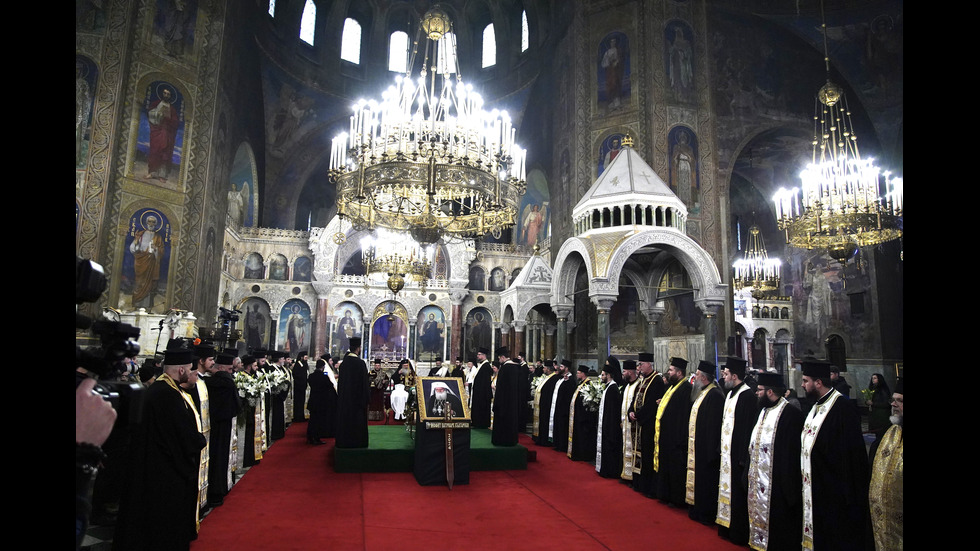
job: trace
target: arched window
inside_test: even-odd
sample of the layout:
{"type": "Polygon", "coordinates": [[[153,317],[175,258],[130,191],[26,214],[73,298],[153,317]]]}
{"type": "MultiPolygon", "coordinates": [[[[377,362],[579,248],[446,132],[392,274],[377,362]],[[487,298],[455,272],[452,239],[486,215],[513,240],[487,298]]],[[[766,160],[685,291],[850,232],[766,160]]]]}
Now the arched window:
{"type": "Polygon", "coordinates": [[[438,74],[455,74],[457,65],[456,54],[456,39],[454,33],[448,32],[439,39],[437,47],[438,50],[437,57],[438,64],[437,69],[438,74]]]}
{"type": "Polygon", "coordinates": [[[268,10],[268,14],[273,17],[275,16],[275,10],[276,0],[269,0],[268,10]]]}
{"type": "Polygon", "coordinates": [[[521,40],[521,51],[523,52],[527,50],[529,46],[529,30],[527,16],[526,11],[522,11],[521,26],[522,31],[521,40]]]}
{"type": "MultiPolygon", "coordinates": [[[[316,6],[313,0],[306,0],[301,20],[300,31],[300,39],[310,45],[314,45],[316,18],[316,6]]],[[[274,2],[270,2],[270,14],[274,9],[274,2]]]]}
{"type": "Polygon", "coordinates": [[[407,33],[400,31],[395,31],[390,35],[389,44],[389,49],[388,70],[393,72],[404,73],[407,71],[407,63],[409,40],[407,33]]]}
{"type": "Polygon", "coordinates": [[[351,18],[346,18],[342,34],[341,55],[341,59],[358,65],[360,61],[361,31],[361,26],[357,21],[351,18]]]}
{"type": "Polygon", "coordinates": [[[482,67],[485,68],[495,65],[496,61],[496,44],[493,24],[491,23],[483,30],[483,44],[482,67]]]}

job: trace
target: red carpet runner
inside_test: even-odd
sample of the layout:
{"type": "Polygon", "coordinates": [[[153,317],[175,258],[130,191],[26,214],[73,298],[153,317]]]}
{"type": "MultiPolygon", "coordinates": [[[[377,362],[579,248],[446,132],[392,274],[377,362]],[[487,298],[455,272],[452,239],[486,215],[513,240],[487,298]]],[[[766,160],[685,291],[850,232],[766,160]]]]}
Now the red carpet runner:
{"type": "Polygon", "coordinates": [[[268,450],[260,464],[252,468],[219,506],[202,521],[199,539],[191,544],[192,551],[293,550],[345,550],[480,549],[645,550],[715,550],[744,549],[721,540],[714,529],[689,520],[685,510],[673,509],[644,497],[616,481],[600,478],[589,463],[570,461],[564,454],[536,446],[523,434],[520,443],[537,452],[537,462],[529,463],[526,471],[472,472],[470,485],[453,487],[419,487],[411,473],[337,474],[331,468],[333,440],[320,447],[305,444],[305,423],[291,425],[285,436],[268,450]]]}

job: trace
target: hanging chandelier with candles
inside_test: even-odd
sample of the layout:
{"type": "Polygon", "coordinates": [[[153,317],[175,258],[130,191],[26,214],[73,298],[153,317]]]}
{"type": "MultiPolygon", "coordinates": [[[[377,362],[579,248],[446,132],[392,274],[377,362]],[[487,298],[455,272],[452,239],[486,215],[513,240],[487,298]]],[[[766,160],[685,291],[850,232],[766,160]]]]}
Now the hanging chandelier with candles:
{"type": "Polygon", "coordinates": [[[801,173],[802,186],[791,190],[781,189],[773,196],[776,218],[780,229],[785,232],[787,243],[800,249],[826,248],[832,257],[844,263],[860,247],[874,245],[901,238],[903,234],[903,179],[879,168],[874,159],[861,157],[846,98],[841,88],[830,81],[830,69],[827,43],[826,22],[822,22],[827,83],[817,93],[812,160],[801,173]]]}
{"type": "Polygon", "coordinates": [[[413,279],[424,292],[427,280],[431,279],[435,247],[421,245],[405,232],[396,232],[378,228],[375,235],[368,235],[361,239],[362,262],[368,274],[387,274],[386,285],[395,295],[405,287],[407,277],[413,279]]]}
{"type": "Polygon", "coordinates": [[[435,6],[424,15],[412,51],[407,75],[397,77],[395,84],[382,94],[381,101],[360,101],[354,106],[349,131],[333,138],[329,175],[337,183],[339,216],[348,218],[356,230],[381,228],[408,231],[417,242],[430,245],[444,236],[478,238],[488,234],[497,237],[516,222],[518,204],[526,188],[525,164],[527,152],[515,143],[516,130],[506,112],[484,111],[482,98],[460,78],[454,34],[447,12],[435,6]],[[411,76],[421,40],[425,45],[421,71],[417,79],[411,76]]]}
{"type": "Polygon", "coordinates": [[[734,289],[739,290],[746,288],[752,288],[751,294],[757,300],[770,293],[779,289],[780,279],[781,259],[769,259],[763,237],[758,226],[754,225],[749,228],[749,243],[744,253],[743,257],[733,263],[734,275],[734,289]]]}

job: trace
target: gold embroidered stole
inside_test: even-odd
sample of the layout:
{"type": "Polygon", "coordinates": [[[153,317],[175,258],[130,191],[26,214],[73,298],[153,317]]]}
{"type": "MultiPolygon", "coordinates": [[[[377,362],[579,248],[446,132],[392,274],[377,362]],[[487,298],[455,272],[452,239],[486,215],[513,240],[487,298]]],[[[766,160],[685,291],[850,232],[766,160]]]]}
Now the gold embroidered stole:
{"type": "MultiPolygon", "coordinates": [[[[642,427],[639,422],[632,423],[633,433],[632,437],[634,446],[633,461],[633,470],[634,474],[641,474],[641,469],[642,447],[641,445],[642,427]]],[[[641,380],[640,384],[636,392],[634,402],[634,412],[638,412],[642,408],[646,401],[646,394],[651,386],[655,378],[661,375],[657,372],[653,372],[651,375],[641,380]]]]}
{"type": "Polygon", "coordinates": [[[206,445],[201,451],[200,456],[198,481],[199,485],[198,501],[199,507],[204,508],[207,504],[207,493],[209,464],[210,430],[209,397],[205,382],[199,377],[196,383],[196,387],[201,405],[200,408],[200,421],[201,431],[204,435],[206,439],[206,445]]]}
{"type": "Polygon", "coordinates": [[[695,486],[696,450],[695,446],[696,438],[696,431],[698,410],[703,401],[710,391],[718,386],[713,381],[708,387],[704,388],[694,402],[689,420],[689,432],[687,462],[686,491],[685,501],[692,506],[695,502],[695,486]]]}
{"type": "Polygon", "coordinates": [[[731,481],[732,471],[731,458],[732,442],[735,419],[735,412],[740,394],[747,391],[747,385],[741,384],[738,391],[729,394],[726,398],[724,409],[721,440],[719,488],[718,509],[716,523],[725,527],[729,527],[731,518],[731,481]]]}
{"type": "Polygon", "coordinates": [[[569,409],[569,425],[567,442],[568,448],[566,453],[567,457],[572,458],[572,445],[574,425],[575,409],[576,402],[580,391],[584,385],[589,383],[590,379],[588,376],[585,380],[578,384],[573,394],[569,409]]]}
{"type": "Polygon", "coordinates": [[[657,413],[655,425],[656,429],[653,464],[654,471],[659,473],[659,451],[661,432],[661,419],[668,403],[674,392],[684,380],[684,378],[666,391],[660,402],[657,413]]]}
{"type": "Polygon", "coordinates": [[[750,463],[749,472],[748,505],[750,530],[749,541],[750,547],[759,551],[766,551],[768,546],[769,526],[769,516],[773,479],[773,462],[775,438],[779,420],[788,403],[784,398],[780,398],[775,406],[763,409],[752,432],[749,448],[750,463]]]}
{"type": "Polygon", "coordinates": [[[627,385],[624,391],[621,409],[621,426],[623,434],[623,469],[621,473],[621,478],[628,480],[632,480],[633,471],[634,453],[633,429],[632,425],[634,424],[629,418],[628,413],[634,399],[635,392],[639,385],[640,381],[638,379],[627,385]]]}
{"type": "Polygon", "coordinates": [[[877,549],[903,549],[903,478],[904,474],[903,457],[903,426],[892,425],[882,438],[874,459],[869,494],[869,500],[872,525],[877,549]]]}
{"type": "Polygon", "coordinates": [[[602,398],[600,402],[599,408],[598,425],[597,429],[596,448],[595,470],[600,473],[602,460],[602,429],[604,414],[604,406],[608,392],[612,389],[612,386],[616,384],[614,381],[610,380],[603,392],[602,398]]]}
{"type": "Polygon", "coordinates": [[[827,415],[842,395],[837,390],[831,390],[827,399],[821,404],[817,404],[812,407],[806,420],[801,438],[802,457],[801,464],[803,479],[803,537],[802,548],[807,549],[813,549],[813,521],[812,498],[812,476],[811,453],[821,427],[827,415]]]}
{"type": "Polygon", "coordinates": [[[551,373],[544,379],[535,391],[534,402],[533,429],[533,437],[536,438],[539,436],[540,409],[540,400],[543,387],[556,373],[551,373]]]}
{"type": "MultiPolygon", "coordinates": [[[[175,381],[168,374],[164,373],[156,380],[161,380],[173,389],[178,392],[184,401],[186,406],[193,412],[198,432],[202,432],[201,419],[194,402],[191,396],[179,388],[175,381]]],[[[200,512],[200,507],[195,507],[195,521],[196,531],[199,532],[200,524],[200,520],[199,516],[200,512]]]]}

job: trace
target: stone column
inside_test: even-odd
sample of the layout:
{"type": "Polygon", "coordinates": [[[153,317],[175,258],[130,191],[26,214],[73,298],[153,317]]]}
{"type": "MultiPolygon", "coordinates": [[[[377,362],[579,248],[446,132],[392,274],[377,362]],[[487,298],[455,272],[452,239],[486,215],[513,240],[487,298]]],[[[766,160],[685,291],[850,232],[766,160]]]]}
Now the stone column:
{"type": "Polygon", "coordinates": [[[315,304],[316,314],[316,321],[314,329],[313,349],[309,350],[311,357],[318,358],[325,352],[329,351],[332,316],[329,315],[328,308],[329,301],[326,298],[318,297],[315,304]]]}
{"type": "Polygon", "coordinates": [[[592,302],[596,305],[597,311],[597,365],[600,370],[609,355],[610,349],[609,335],[610,337],[609,315],[611,307],[615,302],[615,298],[603,297],[592,297],[592,302]]]}
{"type": "Polygon", "coordinates": [[[525,330],[526,322],[514,320],[513,325],[515,332],[513,346],[510,347],[510,355],[515,358],[517,353],[523,350],[525,343],[525,330]]]}
{"type": "Polygon", "coordinates": [[[641,310],[647,320],[646,335],[646,351],[652,353],[654,349],[654,339],[659,336],[658,323],[666,309],[662,306],[654,306],[641,310]]]}
{"type": "Polygon", "coordinates": [[[555,353],[555,336],[557,327],[553,325],[547,325],[544,330],[545,337],[544,339],[543,354],[542,359],[550,359],[554,357],[555,353]]]}
{"type": "Polygon", "coordinates": [[[705,345],[704,358],[718,365],[718,349],[717,336],[718,335],[717,318],[718,310],[724,306],[722,300],[702,300],[695,302],[703,313],[704,317],[703,328],[705,345]]]}
{"type": "Polygon", "coordinates": [[[417,353],[417,333],[416,329],[417,323],[417,318],[412,318],[408,320],[407,352],[406,353],[407,357],[411,358],[415,358],[417,353]]]}
{"type": "Polygon", "coordinates": [[[563,359],[568,357],[568,335],[569,331],[568,324],[568,316],[572,310],[570,306],[566,307],[552,307],[557,317],[557,325],[556,329],[557,335],[557,349],[555,352],[555,357],[559,362],[563,359]]]}
{"type": "Polygon", "coordinates": [[[462,355],[462,329],[464,322],[462,311],[462,304],[469,292],[465,289],[450,289],[449,296],[451,303],[451,327],[449,335],[450,341],[449,351],[450,350],[449,358],[452,359],[462,355]]]}
{"type": "MultiPolygon", "coordinates": [[[[509,346],[511,326],[505,322],[495,322],[495,328],[499,329],[500,333],[500,341],[495,343],[493,347],[491,347],[491,354],[495,354],[497,348],[503,346],[509,346]]],[[[491,361],[496,361],[495,355],[493,358],[487,358],[491,361]]]]}

